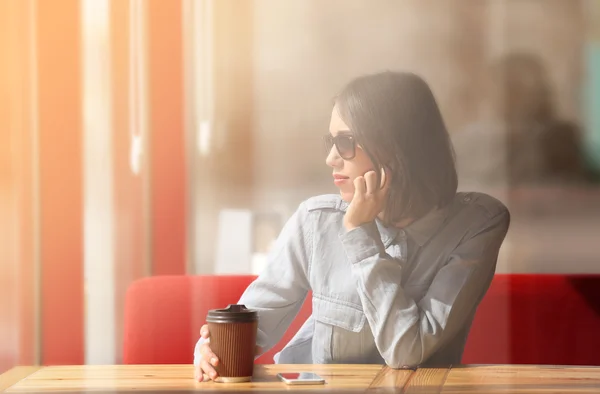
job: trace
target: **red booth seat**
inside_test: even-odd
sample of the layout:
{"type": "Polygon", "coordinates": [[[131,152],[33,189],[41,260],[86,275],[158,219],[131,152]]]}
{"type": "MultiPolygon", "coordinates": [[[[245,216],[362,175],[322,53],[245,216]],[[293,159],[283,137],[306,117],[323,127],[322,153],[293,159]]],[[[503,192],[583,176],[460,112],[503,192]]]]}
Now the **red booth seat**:
{"type": "MultiPolygon", "coordinates": [[[[127,291],[125,306],[123,362],[127,364],[188,364],[193,362],[193,350],[199,336],[200,327],[205,323],[205,317],[210,309],[222,308],[237,302],[245,289],[256,277],[251,275],[233,276],[157,276],[145,278],[135,281],[127,291]]],[[[312,312],[310,299],[304,305],[293,324],[278,345],[260,357],[256,363],[273,363],[273,357],[292,337],[312,312]]]]}
{"type": "Polygon", "coordinates": [[[600,293],[600,275],[497,274],[479,307],[471,329],[463,357],[463,363],[499,364],[543,364],[566,365],[600,365],[600,293]]]}
{"type": "MultiPolygon", "coordinates": [[[[600,365],[600,275],[555,275],[525,274],[503,275],[497,274],[474,319],[463,357],[463,363],[492,364],[533,364],[600,365]]],[[[237,301],[254,276],[157,276],[137,280],[130,287],[126,296],[123,363],[132,364],[186,364],[193,362],[193,350],[201,326],[209,309],[220,308],[237,301]]],[[[277,346],[258,359],[257,363],[273,363],[273,357],[291,338],[311,313],[310,296],[293,324],[277,346]]]]}

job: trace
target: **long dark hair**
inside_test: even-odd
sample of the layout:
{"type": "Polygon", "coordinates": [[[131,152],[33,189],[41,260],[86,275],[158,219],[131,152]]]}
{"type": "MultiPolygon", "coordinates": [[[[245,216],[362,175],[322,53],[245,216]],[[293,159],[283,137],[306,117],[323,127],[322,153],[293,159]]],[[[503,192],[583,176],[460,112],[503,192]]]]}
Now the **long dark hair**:
{"type": "Polygon", "coordinates": [[[357,142],[371,159],[377,171],[383,168],[387,170],[390,187],[389,195],[384,214],[384,219],[389,225],[406,218],[419,218],[433,208],[445,206],[453,199],[457,189],[457,175],[452,144],[436,101],[427,83],[420,77],[412,73],[387,71],[382,73],[372,74],[359,77],[348,83],[336,98],[336,104],[341,118],[350,128],[357,142]]]}

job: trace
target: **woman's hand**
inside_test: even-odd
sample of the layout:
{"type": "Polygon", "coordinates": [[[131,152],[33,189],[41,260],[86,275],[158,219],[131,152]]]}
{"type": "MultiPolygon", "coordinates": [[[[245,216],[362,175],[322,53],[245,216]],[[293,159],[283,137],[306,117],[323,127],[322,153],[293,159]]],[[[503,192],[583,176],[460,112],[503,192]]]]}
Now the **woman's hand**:
{"type": "Polygon", "coordinates": [[[200,331],[200,335],[206,341],[201,346],[200,350],[201,360],[199,364],[195,366],[195,379],[200,382],[210,380],[214,380],[218,377],[215,367],[218,365],[219,361],[217,357],[210,348],[210,333],[207,325],[203,325],[200,331]]]}
{"type": "Polygon", "coordinates": [[[377,177],[375,171],[369,171],[363,176],[357,177],[354,181],[355,192],[352,200],[348,208],[344,218],[344,226],[348,231],[358,227],[363,224],[374,221],[379,214],[383,211],[388,191],[388,184],[386,181],[386,173],[382,168],[381,173],[381,185],[377,185],[377,177]]]}

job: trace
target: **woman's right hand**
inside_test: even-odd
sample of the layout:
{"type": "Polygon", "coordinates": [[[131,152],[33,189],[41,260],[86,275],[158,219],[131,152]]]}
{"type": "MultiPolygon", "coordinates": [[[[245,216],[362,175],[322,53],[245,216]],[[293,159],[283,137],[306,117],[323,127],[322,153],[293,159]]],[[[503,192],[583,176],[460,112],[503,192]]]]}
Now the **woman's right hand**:
{"type": "Polygon", "coordinates": [[[217,357],[210,348],[210,333],[207,325],[203,325],[200,330],[200,335],[204,342],[200,348],[200,362],[195,367],[195,379],[200,382],[207,380],[214,380],[218,377],[215,367],[218,365],[219,361],[217,357]]]}

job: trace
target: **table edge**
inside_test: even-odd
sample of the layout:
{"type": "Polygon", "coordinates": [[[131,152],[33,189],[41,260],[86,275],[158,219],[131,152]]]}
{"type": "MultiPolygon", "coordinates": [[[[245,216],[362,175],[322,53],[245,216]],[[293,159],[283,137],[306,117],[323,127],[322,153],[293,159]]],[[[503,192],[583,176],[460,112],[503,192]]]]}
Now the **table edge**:
{"type": "Polygon", "coordinates": [[[12,368],[0,375],[0,392],[3,392],[29,376],[43,368],[42,366],[17,366],[12,368]]]}

